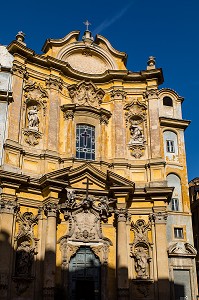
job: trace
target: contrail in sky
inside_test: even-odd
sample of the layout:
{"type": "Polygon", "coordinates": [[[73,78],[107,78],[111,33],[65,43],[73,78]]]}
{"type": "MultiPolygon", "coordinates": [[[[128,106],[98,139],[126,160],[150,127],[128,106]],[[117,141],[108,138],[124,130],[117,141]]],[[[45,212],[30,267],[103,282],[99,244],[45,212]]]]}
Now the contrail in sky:
{"type": "Polygon", "coordinates": [[[94,29],[93,34],[94,35],[95,35],[99,33],[105,29],[107,28],[114,23],[123,16],[128,9],[133,3],[133,1],[131,2],[127,5],[119,12],[113,17],[111,19],[107,19],[102,22],[98,27],[94,29]]]}

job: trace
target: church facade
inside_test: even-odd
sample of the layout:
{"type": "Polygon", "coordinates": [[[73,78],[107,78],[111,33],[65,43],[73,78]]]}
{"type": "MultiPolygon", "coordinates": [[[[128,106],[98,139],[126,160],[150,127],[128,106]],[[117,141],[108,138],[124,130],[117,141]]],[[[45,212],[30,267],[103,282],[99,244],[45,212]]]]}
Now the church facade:
{"type": "Polygon", "coordinates": [[[145,70],[134,72],[126,69],[127,55],[113,48],[107,39],[99,34],[93,39],[90,31],[86,30],[81,40],[79,31],[74,31],[60,39],[49,39],[44,43],[42,55],[37,54],[24,43],[24,33],[19,32],[14,40],[6,47],[0,45],[0,157],[1,161],[0,176],[1,197],[0,202],[0,277],[1,299],[71,299],[119,300],[158,299],[197,299],[197,283],[195,265],[196,250],[193,245],[193,240],[184,141],[184,131],[190,122],[182,119],[181,105],[184,100],[172,89],[158,87],[164,82],[162,69],[156,67],[154,57],[150,56],[145,70]]]}

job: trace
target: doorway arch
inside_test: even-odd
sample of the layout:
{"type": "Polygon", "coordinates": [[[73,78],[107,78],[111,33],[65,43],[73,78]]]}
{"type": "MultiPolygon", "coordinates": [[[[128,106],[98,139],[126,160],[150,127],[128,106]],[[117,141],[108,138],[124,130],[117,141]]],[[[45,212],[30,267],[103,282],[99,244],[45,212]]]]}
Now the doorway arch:
{"type": "Polygon", "coordinates": [[[100,273],[101,275],[101,264],[99,259],[93,252],[90,247],[81,246],[76,253],[71,259],[69,265],[69,277],[70,299],[73,300],[100,300],[101,294],[100,284],[101,278],[100,273]]]}

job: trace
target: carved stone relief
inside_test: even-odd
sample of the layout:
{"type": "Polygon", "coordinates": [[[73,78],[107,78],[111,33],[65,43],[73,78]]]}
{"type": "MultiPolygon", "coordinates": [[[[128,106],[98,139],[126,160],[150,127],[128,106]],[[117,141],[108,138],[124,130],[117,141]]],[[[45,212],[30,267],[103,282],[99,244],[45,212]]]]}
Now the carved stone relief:
{"type": "Polygon", "coordinates": [[[22,294],[26,290],[33,279],[34,279],[33,274],[33,265],[34,257],[37,253],[37,245],[38,239],[34,237],[33,227],[37,224],[38,216],[35,217],[31,212],[26,212],[22,214],[19,212],[17,216],[17,221],[19,224],[19,228],[17,236],[15,238],[16,247],[15,264],[15,270],[13,279],[16,283],[16,289],[18,295],[22,294]]]}
{"type": "Polygon", "coordinates": [[[24,109],[25,115],[24,117],[25,121],[25,125],[23,131],[23,133],[25,137],[25,142],[32,146],[34,146],[38,144],[40,139],[42,136],[41,129],[42,125],[42,121],[46,113],[46,107],[48,94],[47,93],[38,83],[34,82],[34,83],[30,82],[29,81],[24,88],[24,95],[25,99],[24,104],[24,109]]]}
{"type": "Polygon", "coordinates": [[[145,148],[145,145],[146,141],[144,135],[145,124],[146,116],[146,110],[147,108],[145,104],[141,103],[137,100],[135,100],[128,104],[126,104],[124,108],[126,111],[125,115],[126,119],[126,126],[128,126],[130,131],[130,140],[128,144],[128,147],[131,151],[131,155],[135,157],[135,158],[139,158],[143,156],[145,148]]]}
{"type": "Polygon", "coordinates": [[[150,223],[146,224],[145,220],[140,219],[136,221],[136,223],[131,222],[131,230],[134,231],[134,241],[131,248],[131,256],[134,260],[134,267],[137,279],[149,279],[150,277],[150,271],[151,251],[151,246],[148,240],[148,231],[151,230],[151,225],[150,223]]]}
{"type": "Polygon", "coordinates": [[[107,222],[109,217],[112,215],[113,211],[112,207],[116,200],[109,198],[106,196],[98,197],[94,197],[87,194],[85,195],[78,194],[77,191],[67,187],[67,198],[64,203],[60,205],[60,210],[64,215],[65,219],[69,221],[69,229],[66,235],[62,237],[59,241],[60,245],[60,249],[62,253],[62,267],[63,269],[67,268],[71,256],[76,253],[76,252],[81,245],[85,243],[91,247],[95,254],[99,257],[101,262],[106,264],[108,261],[109,246],[112,244],[110,240],[103,236],[101,225],[101,222],[107,222]]]}
{"type": "Polygon", "coordinates": [[[101,88],[97,88],[92,82],[81,81],[80,83],[68,86],[69,93],[71,98],[72,98],[73,103],[74,103],[81,106],[88,106],[99,107],[99,106],[101,103],[105,93],[101,88]]]}

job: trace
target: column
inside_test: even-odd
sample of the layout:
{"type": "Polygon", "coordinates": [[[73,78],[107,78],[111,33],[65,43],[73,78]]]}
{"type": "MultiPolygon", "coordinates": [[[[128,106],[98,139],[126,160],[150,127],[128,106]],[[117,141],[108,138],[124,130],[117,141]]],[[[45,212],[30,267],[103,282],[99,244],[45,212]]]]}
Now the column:
{"type": "Polygon", "coordinates": [[[166,224],[167,220],[167,215],[166,211],[158,211],[160,212],[155,212],[153,215],[153,219],[155,223],[155,240],[157,268],[157,278],[158,294],[159,298],[157,299],[166,300],[170,299],[170,293],[169,272],[169,266],[167,248],[168,247],[167,242],[166,224]]]}
{"type": "Polygon", "coordinates": [[[10,299],[11,285],[10,287],[11,281],[13,261],[13,255],[14,251],[13,246],[13,241],[15,226],[15,217],[17,210],[18,212],[18,207],[16,202],[15,199],[11,201],[12,200],[7,200],[1,199],[0,202],[0,227],[1,225],[0,232],[0,254],[1,252],[0,259],[0,286],[1,294],[0,298],[3,300],[4,299],[10,299]]]}
{"type": "Polygon", "coordinates": [[[128,257],[127,240],[127,236],[126,223],[128,215],[127,210],[122,208],[117,210],[116,214],[117,222],[117,282],[118,296],[118,300],[125,300],[129,299],[129,288],[128,269],[128,257]]]}
{"type": "Polygon", "coordinates": [[[46,239],[45,248],[44,269],[44,287],[43,291],[44,295],[44,300],[49,299],[54,299],[55,285],[56,262],[56,244],[57,240],[56,231],[58,209],[57,208],[57,204],[53,203],[49,203],[44,206],[44,212],[47,217],[47,222],[46,239]]]}

